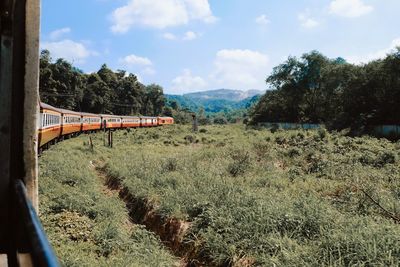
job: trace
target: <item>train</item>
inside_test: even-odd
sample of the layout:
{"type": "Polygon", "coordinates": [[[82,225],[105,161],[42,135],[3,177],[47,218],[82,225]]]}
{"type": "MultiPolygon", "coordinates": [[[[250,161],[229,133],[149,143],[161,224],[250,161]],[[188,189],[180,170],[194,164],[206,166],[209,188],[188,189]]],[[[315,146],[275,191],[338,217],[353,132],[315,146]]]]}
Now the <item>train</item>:
{"type": "Polygon", "coordinates": [[[174,124],[174,119],[171,117],[136,116],[128,116],[104,114],[97,114],[81,112],[77,112],[65,109],[57,108],[42,102],[40,102],[40,117],[37,122],[38,140],[38,145],[39,149],[44,148],[50,144],[62,139],[82,133],[86,133],[110,129],[110,130],[127,128],[148,127],[153,127],[174,124]]]}

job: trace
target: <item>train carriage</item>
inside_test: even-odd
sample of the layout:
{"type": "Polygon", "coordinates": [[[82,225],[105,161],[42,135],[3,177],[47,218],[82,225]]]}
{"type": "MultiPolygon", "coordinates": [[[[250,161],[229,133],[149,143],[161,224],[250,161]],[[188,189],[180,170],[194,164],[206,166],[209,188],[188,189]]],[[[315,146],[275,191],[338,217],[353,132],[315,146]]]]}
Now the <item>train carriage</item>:
{"type": "Polygon", "coordinates": [[[40,147],[57,138],[61,135],[61,121],[62,115],[60,111],[56,108],[47,104],[40,102],[40,118],[38,122],[39,123],[38,127],[38,142],[40,147]]]}
{"type": "Polygon", "coordinates": [[[140,126],[143,127],[148,127],[157,126],[157,119],[156,117],[142,116],[140,118],[140,126]]]}
{"type": "Polygon", "coordinates": [[[81,132],[82,128],[81,115],[81,113],[63,109],[59,109],[59,110],[62,114],[62,115],[61,136],[70,135],[72,134],[81,132]]]}
{"type": "Polygon", "coordinates": [[[93,131],[101,129],[102,121],[101,116],[96,114],[86,113],[81,113],[82,117],[82,131],[85,132],[89,131],[93,131]]]}
{"type": "Polygon", "coordinates": [[[171,117],[159,117],[157,118],[158,120],[158,125],[169,125],[174,123],[174,119],[171,117]]]}
{"type": "Polygon", "coordinates": [[[102,124],[102,128],[112,129],[121,128],[122,126],[122,121],[121,116],[111,115],[102,114],[101,117],[102,124]]]}
{"type": "Polygon", "coordinates": [[[127,128],[140,127],[140,117],[130,116],[123,116],[121,117],[122,121],[122,128],[127,128]]]}

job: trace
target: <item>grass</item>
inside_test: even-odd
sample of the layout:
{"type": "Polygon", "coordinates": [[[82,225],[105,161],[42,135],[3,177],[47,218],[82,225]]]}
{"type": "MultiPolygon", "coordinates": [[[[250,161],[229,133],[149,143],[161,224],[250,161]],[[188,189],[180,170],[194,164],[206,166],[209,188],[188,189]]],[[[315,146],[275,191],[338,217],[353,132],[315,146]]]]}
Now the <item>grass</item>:
{"type": "Polygon", "coordinates": [[[96,153],[91,152],[82,147],[82,140],[76,139],[65,141],[44,152],[39,161],[40,179],[40,216],[50,240],[63,266],[171,266],[175,264],[176,260],[161,244],[157,237],[140,226],[131,224],[124,204],[115,194],[107,193],[93,167],[91,160],[96,158],[96,153]]]}
{"type": "MultiPolygon", "coordinates": [[[[399,154],[400,144],[368,137],[352,138],[320,129],[313,131],[294,130],[290,131],[245,130],[243,126],[237,125],[203,127],[198,134],[191,133],[189,127],[176,125],[171,127],[133,130],[115,132],[113,149],[102,147],[102,134],[96,134],[93,139],[95,144],[94,153],[81,144],[87,140],[85,136],[63,142],[45,153],[41,159],[41,201],[46,227],[54,241],[58,235],[52,222],[63,210],[76,212],[80,215],[66,213],[73,222],[80,220],[98,230],[92,232],[104,236],[108,228],[93,218],[101,217],[106,210],[122,225],[127,216],[123,206],[118,200],[112,205],[108,200],[101,204],[98,180],[87,166],[90,160],[104,161],[109,175],[118,179],[135,197],[145,199],[155,207],[160,214],[192,222],[192,226],[185,237],[185,242],[192,245],[197,255],[206,258],[210,264],[218,265],[249,264],[260,266],[398,266],[400,262],[400,165],[399,154]],[[49,159],[69,161],[60,167],[49,159]],[[70,171],[64,171],[69,166],[70,171]]],[[[155,237],[140,228],[145,240],[135,239],[138,250],[154,246],[160,248],[155,237]]],[[[163,258],[164,264],[172,264],[160,249],[154,262],[163,258]]],[[[56,246],[64,246],[70,238],[63,238],[56,246]]],[[[61,255],[70,258],[74,250],[61,255]]],[[[87,254],[97,250],[87,246],[87,254]]],[[[122,256],[127,251],[118,248],[122,256]]],[[[139,261],[124,258],[130,263],[139,261]]],[[[124,228],[115,226],[115,232],[124,228]]],[[[128,237],[126,242],[132,242],[132,238],[128,237]]]]}

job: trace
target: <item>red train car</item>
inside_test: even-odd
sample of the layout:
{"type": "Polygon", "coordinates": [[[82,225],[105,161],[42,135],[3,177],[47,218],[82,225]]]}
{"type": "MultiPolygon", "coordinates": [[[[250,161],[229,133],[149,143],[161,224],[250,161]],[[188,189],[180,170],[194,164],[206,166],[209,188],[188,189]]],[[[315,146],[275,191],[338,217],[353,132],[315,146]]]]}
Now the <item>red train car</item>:
{"type": "Polygon", "coordinates": [[[174,123],[174,119],[171,117],[159,117],[157,118],[158,120],[158,125],[169,125],[174,123]]]}

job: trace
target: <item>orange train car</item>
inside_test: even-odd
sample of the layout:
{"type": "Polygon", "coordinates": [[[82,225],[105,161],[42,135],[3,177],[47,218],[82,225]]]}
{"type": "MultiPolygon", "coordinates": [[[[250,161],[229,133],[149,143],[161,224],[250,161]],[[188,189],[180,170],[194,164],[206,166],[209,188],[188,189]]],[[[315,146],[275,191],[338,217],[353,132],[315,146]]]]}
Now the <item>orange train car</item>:
{"type": "Polygon", "coordinates": [[[174,119],[171,117],[159,117],[157,118],[158,120],[158,125],[170,125],[174,123],[174,119]]]}
{"type": "Polygon", "coordinates": [[[101,116],[96,114],[86,113],[81,113],[82,119],[82,131],[85,132],[89,131],[93,131],[101,129],[102,123],[101,116]]]}
{"type": "Polygon", "coordinates": [[[128,116],[123,116],[121,117],[122,121],[122,128],[127,128],[140,127],[140,117],[128,116]]]}
{"type": "Polygon", "coordinates": [[[56,108],[47,104],[40,102],[39,107],[40,105],[40,118],[38,121],[39,125],[38,126],[38,142],[40,147],[59,137],[61,134],[61,123],[62,115],[60,111],[56,108]]]}
{"type": "Polygon", "coordinates": [[[62,114],[61,135],[62,136],[68,135],[81,132],[82,128],[81,117],[82,117],[80,113],[64,109],[59,109],[59,110],[62,114]]]}
{"type": "Polygon", "coordinates": [[[102,124],[102,128],[112,129],[121,128],[122,124],[122,121],[121,116],[111,115],[102,114],[101,117],[102,124]]]}
{"type": "Polygon", "coordinates": [[[111,129],[139,127],[151,127],[155,126],[173,124],[174,122],[173,118],[169,117],[133,116],[127,116],[109,115],[105,114],[101,115],[97,114],[76,112],[64,109],[59,109],[44,103],[40,102],[40,120],[38,120],[38,142],[40,147],[60,138],[61,137],[81,132],[94,131],[106,128],[111,129]]]}

